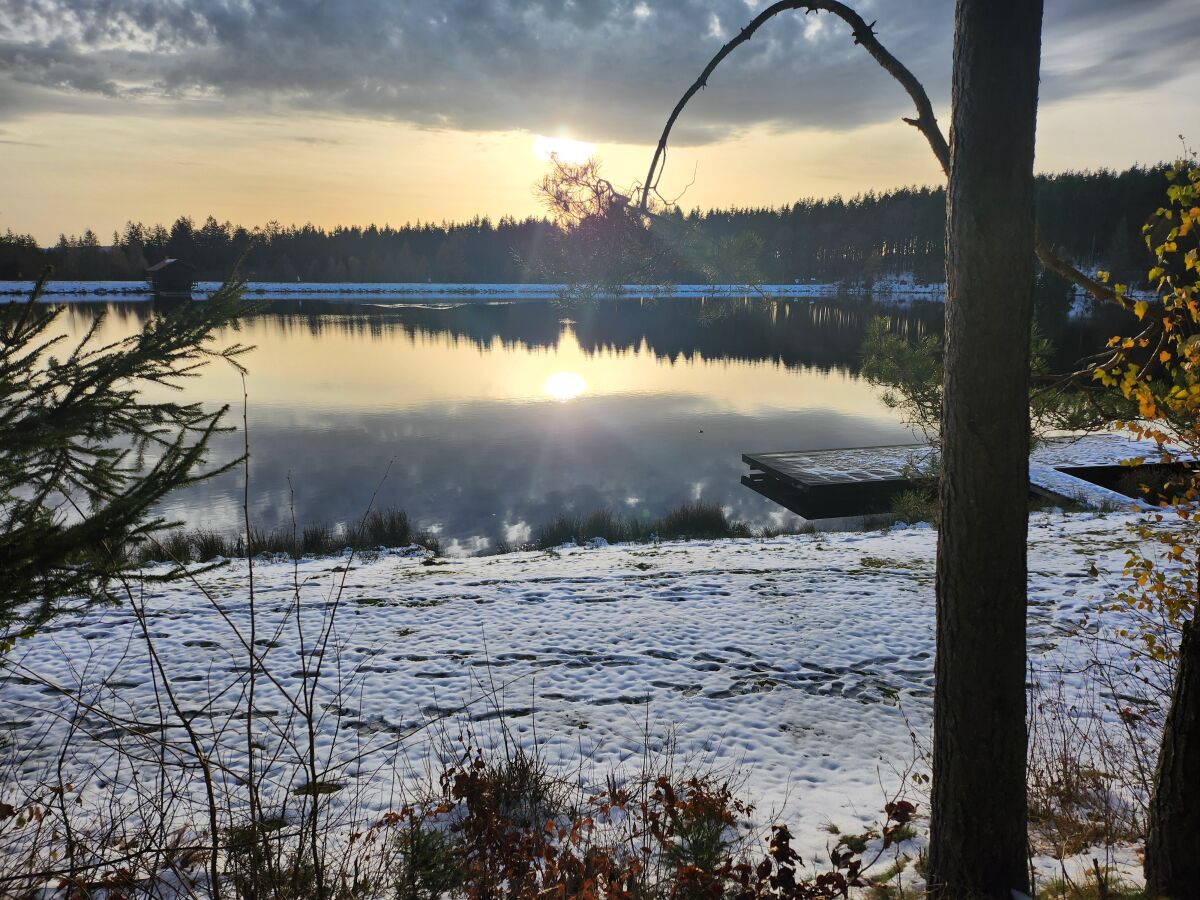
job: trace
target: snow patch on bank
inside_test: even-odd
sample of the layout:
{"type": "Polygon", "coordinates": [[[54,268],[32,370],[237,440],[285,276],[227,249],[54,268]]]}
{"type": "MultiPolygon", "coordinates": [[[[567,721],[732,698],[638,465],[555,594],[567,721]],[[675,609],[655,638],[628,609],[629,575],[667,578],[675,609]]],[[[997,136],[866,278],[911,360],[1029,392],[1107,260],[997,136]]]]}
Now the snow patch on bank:
{"type": "MultiPolygon", "coordinates": [[[[355,781],[382,810],[391,803],[394,776],[417,778],[438,765],[436,746],[415,730],[436,719],[466,717],[485,727],[502,709],[515,733],[565,771],[578,771],[581,752],[594,761],[594,771],[637,764],[645,745],[662,746],[673,736],[681,756],[717,766],[741,766],[764,821],[779,817],[791,822],[802,854],[820,854],[831,837],[820,828],[829,821],[850,832],[873,822],[932,721],[935,532],[926,526],[886,531],[644,545],[570,547],[435,564],[410,553],[312,560],[255,564],[258,634],[273,637],[265,659],[285,690],[296,690],[305,668],[313,669],[312,638],[340,595],[334,645],[324,662],[327,677],[339,666],[354,695],[353,703],[326,685],[318,693],[330,717],[318,740],[335,777],[355,781]],[[310,656],[301,651],[291,599],[299,592],[310,656]],[[333,744],[331,723],[336,719],[352,741],[333,744]]],[[[0,716],[30,775],[57,756],[64,736],[64,699],[56,691],[84,681],[125,717],[152,716],[155,700],[146,653],[128,606],[93,609],[17,644],[0,687],[0,716]]],[[[1060,665],[1077,672],[1084,647],[1071,629],[1109,593],[1124,564],[1131,514],[1093,515],[1036,514],[1030,527],[1030,655],[1035,670],[1060,665]]],[[[249,621],[246,563],[238,560],[198,577],[202,591],[183,582],[149,587],[146,600],[149,629],[185,709],[208,710],[214,692],[242,677],[247,656],[224,616],[246,634],[249,621]]],[[[264,711],[284,708],[276,688],[260,679],[257,702],[264,711]]],[[[97,739],[84,757],[104,760],[105,741],[97,739]]],[[[241,751],[236,744],[223,751],[235,765],[241,751]]],[[[1076,675],[1068,690],[1085,690],[1076,675]]]]}

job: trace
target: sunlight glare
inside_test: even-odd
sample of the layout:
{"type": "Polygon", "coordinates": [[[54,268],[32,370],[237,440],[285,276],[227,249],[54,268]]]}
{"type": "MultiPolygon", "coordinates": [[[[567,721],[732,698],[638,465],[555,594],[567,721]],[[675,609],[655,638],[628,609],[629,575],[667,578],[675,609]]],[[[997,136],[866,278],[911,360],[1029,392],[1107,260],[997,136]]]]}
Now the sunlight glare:
{"type": "Polygon", "coordinates": [[[560,162],[571,164],[581,164],[593,156],[595,149],[593,144],[564,137],[553,137],[542,135],[537,135],[534,140],[533,149],[534,156],[539,159],[547,161],[553,156],[557,157],[560,162]]]}
{"type": "Polygon", "coordinates": [[[565,401],[573,399],[584,393],[587,387],[585,380],[575,372],[558,372],[547,377],[543,385],[543,391],[547,396],[560,401],[565,401]]]}

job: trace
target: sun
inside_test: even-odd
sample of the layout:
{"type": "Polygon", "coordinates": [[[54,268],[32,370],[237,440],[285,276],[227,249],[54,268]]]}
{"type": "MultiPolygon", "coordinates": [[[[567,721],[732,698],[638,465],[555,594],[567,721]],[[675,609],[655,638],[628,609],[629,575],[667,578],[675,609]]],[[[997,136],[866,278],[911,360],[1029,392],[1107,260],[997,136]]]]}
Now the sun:
{"type": "Polygon", "coordinates": [[[595,148],[593,144],[564,137],[554,137],[539,135],[534,138],[533,151],[535,158],[548,161],[554,156],[561,162],[571,164],[580,164],[586,161],[594,155],[595,148]]]}
{"type": "Polygon", "coordinates": [[[571,400],[583,394],[587,388],[585,380],[575,372],[557,372],[547,377],[543,385],[543,393],[549,397],[561,401],[571,400]]]}

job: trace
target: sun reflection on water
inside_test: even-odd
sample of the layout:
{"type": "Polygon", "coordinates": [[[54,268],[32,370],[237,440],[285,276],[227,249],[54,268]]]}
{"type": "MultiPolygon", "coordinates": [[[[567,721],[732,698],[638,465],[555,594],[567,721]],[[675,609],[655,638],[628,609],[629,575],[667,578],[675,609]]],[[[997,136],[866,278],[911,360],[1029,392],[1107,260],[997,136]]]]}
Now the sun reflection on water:
{"type": "Polygon", "coordinates": [[[556,372],[547,377],[543,385],[543,393],[556,400],[565,401],[573,399],[584,393],[587,388],[587,384],[583,377],[574,372],[556,372]]]}

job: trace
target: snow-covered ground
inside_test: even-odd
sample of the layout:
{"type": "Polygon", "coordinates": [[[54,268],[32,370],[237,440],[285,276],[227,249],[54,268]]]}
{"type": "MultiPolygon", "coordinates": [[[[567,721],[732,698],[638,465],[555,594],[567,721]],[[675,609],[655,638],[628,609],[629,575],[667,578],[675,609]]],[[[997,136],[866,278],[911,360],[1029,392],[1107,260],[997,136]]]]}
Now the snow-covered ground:
{"type": "MultiPolygon", "coordinates": [[[[936,532],[927,527],[899,527],[883,532],[577,548],[429,562],[419,555],[386,552],[366,558],[255,563],[258,634],[277,687],[260,679],[256,705],[270,716],[284,708],[279,690],[293,691],[318,661],[311,651],[321,624],[336,608],[335,641],[323,659],[326,681],[316,694],[329,716],[320,741],[331,757],[331,780],[350,778],[386,807],[396,773],[424,773],[436,746],[418,727],[440,717],[469,717],[486,730],[503,708],[511,728],[564,770],[577,770],[582,752],[599,772],[609,765],[636,765],[648,740],[655,747],[674,733],[680,756],[721,766],[741,766],[763,818],[781,815],[791,823],[801,853],[818,853],[831,839],[821,826],[833,821],[845,832],[873,822],[914,754],[913,733],[924,742],[931,722],[936,532]],[[307,644],[301,652],[293,600],[298,594],[307,644]],[[334,717],[340,717],[341,743],[332,745],[334,717]],[[338,669],[347,691],[334,691],[338,669]]],[[[65,726],[61,689],[85,684],[98,703],[139,721],[154,719],[155,697],[146,653],[128,605],[88,612],[18,644],[7,659],[11,672],[0,687],[0,714],[30,773],[59,753],[65,726]]],[[[1078,661],[1084,646],[1070,631],[1120,580],[1132,514],[1036,514],[1030,527],[1029,646],[1035,670],[1078,661]]],[[[250,632],[246,564],[233,561],[198,578],[204,592],[183,582],[146,588],[148,627],[184,709],[212,715],[233,702],[219,691],[243,678],[248,657],[231,626],[250,632]]],[[[78,746],[111,744],[99,727],[78,746]]],[[[235,765],[245,745],[233,740],[222,750],[235,765]]]]}
{"type": "MultiPolygon", "coordinates": [[[[319,283],[251,282],[246,285],[247,297],[264,299],[383,300],[416,300],[467,303],[556,298],[571,291],[571,286],[563,284],[382,283],[319,283]]],[[[862,284],[806,283],[749,285],[739,284],[623,285],[624,297],[763,297],[797,299],[846,295],[858,296],[868,293],[862,284]]],[[[46,284],[45,296],[62,301],[82,301],[113,297],[125,300],[147,300],[151,295],[147,282],[56,281],[46,284]]],[[[870,293],[878,299],[910,300],[917,299],[943,300],[945,284],[920,284],[907,274],[876,279],[870,293]]],[[[0,281],[0,302],[27,296],[34,286],[34,282],[0,281]]],[[[221,286],[215,282],[197,282],[194,296],[204,296],[221,286]]]]}
{"type": "MultiPolygon", "coordinates": [[[[469,303],[556,298],[573,290],[571,285],[550,283],[517,283],[511,284],[404,282],[251,282],[246,285],[247,296],[264,299],[381,300],[418,300],[454,303],[469,303]]],[[[800,282],[777,284],[727,284],[623,285],[624,297],[763,297],[800,299],[841,296],[866,296],[902,304],[916,300],[945,301],[945,282],[920,282],[910,273],[896,273],[874,279],[869,290],[863,282],[800,282]]],[[[124,300],[150,300],[151,294],[147,281],[100,281],[54,280],[45,286],[45,296],[64,302],[114,297],[124,300]]],[[[34,281],[0,281],[0,303],[27,296],[34,286],[34,281]]],[[[1094,300],[1080,287],[1074,286],[1069,314],[1074,317],[1086,317],[1094,312],[1094,300]]],[[[219,282],[196,282],[193,295],[201,297],[221,287],[219,282]]],[[[1128,298],[1154,300],[1155,292],[1130,288],[1128,298]]]]}

